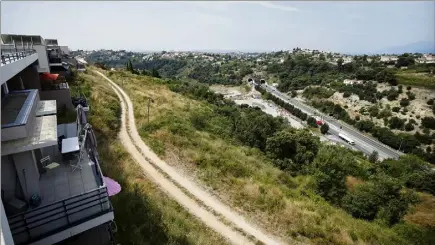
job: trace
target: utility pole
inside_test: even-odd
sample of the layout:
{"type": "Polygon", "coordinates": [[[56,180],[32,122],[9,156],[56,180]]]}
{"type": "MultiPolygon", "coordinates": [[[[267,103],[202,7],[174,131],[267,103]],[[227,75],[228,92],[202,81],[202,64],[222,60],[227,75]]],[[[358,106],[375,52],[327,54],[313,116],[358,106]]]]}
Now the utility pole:
{"type": "Polygon", "coordinates": [[[150,107],[150,103],[153,102],[154,102],[152,98],[148,97],[148,106],[147,110],[148,120],[148,125],[149,123],[150,115],[149,111],[150,107]]]}

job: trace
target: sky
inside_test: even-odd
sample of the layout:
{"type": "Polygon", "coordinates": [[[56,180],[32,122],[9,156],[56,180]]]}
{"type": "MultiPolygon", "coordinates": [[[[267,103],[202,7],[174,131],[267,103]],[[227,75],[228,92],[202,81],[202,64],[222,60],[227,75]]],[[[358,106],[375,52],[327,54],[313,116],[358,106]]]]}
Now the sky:
{"type": "Polygon", "coordinates": [[[264,51],[290,50],[297,47],[339,52],[374,52],[381,49],[425,41],[435,42],[435,1],[428,1],[344,2],[340,1],[306,2],[289,1],[285,2],[272,1],[268,2],[257,1],[253,2],[201,2],[197,1],[183,2],[153,2],[149,1],[117,2],[9,2],[1,1],[1,34],[26,34],[58,39],[59,44],[69,46],[72,50],[81,49],[91,50],[102,49],[123,49],[137,51],[186,50],[264,51]]]}

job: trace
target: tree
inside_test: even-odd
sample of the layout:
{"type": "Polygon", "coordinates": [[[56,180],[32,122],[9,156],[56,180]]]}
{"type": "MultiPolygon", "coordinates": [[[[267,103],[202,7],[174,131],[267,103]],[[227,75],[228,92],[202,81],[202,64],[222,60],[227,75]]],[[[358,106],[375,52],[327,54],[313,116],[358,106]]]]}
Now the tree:
{"type": "Polygon", "coordinates": [[[315,177],[317,193],[329,201],[335,204],[339,204],[346,191],[346,187],[345,183],[347,174],[346,170],[346,166],[352,165],[356,164],[354,158],[349,152],[334,146],[326,145],[321,148],[318,153],[311,166],[312,171],[315,177]]]}
{"type": "Polygon", "coordinates": [[[319,60],[324,61],[325,61],[325,56],[322,52],[319,56],[319,60]]]}
{"type": "Polygon", "coordinates": [[[156,70],[158,69],[153,68],[151,74],[152,76],[157,78],[161,78],[161,77],[158,71],[156,70]]]}
{"type": "Polygon", "coordinates": [[[377,218],[389,225],[395,224],[401,220],[406,213],[410,204],[414,204],[418,201],[417,197],[413,191],[403,191],[400,181],[383,174],[377,175],[370,181],[357,185],[355,189],[347,194],[343,199],[343,207],[354,217],[369,220],[377,218]]]}
{"type": "Polygon", "coordinates": [[[126,70],[132,72],[132,74],[134,70],[131,60],[130,59],[127,61],[126,70]]]}
{"type": "Polygon", "coordinates": [[[412,123],[408,122],[409,123],[405,124],[405,129],[406,131],[410,131],[414,130],[414,125],[412,123]]]}
{"type": "Polygon", "coordinates": [[[272,158],[281,161],[274,161],[281,169],[292,173],[296,173],[313,160],[317,153],[320,143],[319,138],[312,136],[309,130],[300,130],[288,129],[277,132],[266,140],[266,153],[272,158]]]}
{"type": "Polygon", "coordinates": [[[432,98],[428,100],[427,103],[429,105],[434,105],[434,99],[432,98]]]}
{"type": "Polygon", "coordinates": [[[316,119],[310,116],[310,117],[307,118],[307,124],[311,127],[317,128],[317,126],[316,119]]]}
{"type": "Polygon", "coordinates": [[[329,130],[329,125],[327,123],[323,123],[320,128],[320,130],[322,134],[326,134],[329,130]]]}
{"type": "Polygon", "coordinates": [[[337,61],[337,65],[339,69],[340,70],[341,70],[344,62],[344,60],[340,57],[337,61]]]}
{"type": "Polygon", "coordinates": [[[389,121],[389,127],[392,129],[399,129],[403,128],[405,121],[405,119],[401,119],[397,117],[391,117],[391,119],[389,121]]]}
{"type": "Polygon", "coordinates": [[[374,151],[369,155],[368,160],[373,163],[374,163],[378,162],[379,158],[379,155],[377,151],[374,151]]]}
{"type": "Polygon", "coordinates": [[[421,119],[421,122],[424,127],[431,129],[435,129],[435,118],[433,117],[425,117],[421,119]]]}

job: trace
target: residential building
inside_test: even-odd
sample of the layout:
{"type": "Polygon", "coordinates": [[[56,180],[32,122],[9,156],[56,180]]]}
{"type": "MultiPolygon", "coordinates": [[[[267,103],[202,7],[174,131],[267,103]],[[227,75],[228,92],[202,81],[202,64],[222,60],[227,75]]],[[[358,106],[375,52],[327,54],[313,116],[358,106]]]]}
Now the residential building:
{"type": "MultiPolygon", "coordinates": [[[[106,185],[100,168],[95,136],[90,125],[88,124],[84,113],[80,113],[77,122],[57,125],[57,101],[43,99],[39,73],[41,66],[46,60],[46,53],[42,55],[42,62],[34,45],[21,45],[29,49],[18,49],[15,41],[14,49],[9,52],[3,52],[0,70],[1,100],[1,200],[0,208],[1,225],[1,244],[9,245],[32,244],[52,244],[68,241],[77,244],[110,244],[112,239],[110,228],[114,219],[113,209],[109,199],[106,185]],[[72,146],[71,153],[67,153],[66,146],[72,146]]],[[[21,36],[18,40],[37,42],[42,44],[43,40],[40,36],[21,36]]],[[[80,112],[80,107],[76,110],[80,112]]]]}
{"type": "Polygon", "coordinates": [[[2,82],[6,81],[11,79],[11,84],[12,88],[19,86],[23,83],[27,83],[27,87],[31,89],[38,89],[41,100],[56,100],[59,108],[73,109],[71,101],[71,93],[66,78],[70,76],[69,68],[67,63],[63,62],[60,53],[60,49],[55,39],[50,39],[44,40],[41,36],[33,35],[29,35],[1,34],[2,58],[2,82]],[[25,62],[29,60],[29,65],[25,69],[26,72],[21,72],[17,70],[3,68],[3,63],[8,63],[8,60],[14,60],[14,54],[23,54],[23,52],[34,52],[34,54],[13,64],[25,62]],[[25,78],[26,74],[36,74],[32,71],[35,69],[40,75],[48,73],[58,74],[55,80],[49,79],[45,76],[38,78],[25,78]],[[12,82],[16,80],[20,80],[20,82],[12,82]]]}

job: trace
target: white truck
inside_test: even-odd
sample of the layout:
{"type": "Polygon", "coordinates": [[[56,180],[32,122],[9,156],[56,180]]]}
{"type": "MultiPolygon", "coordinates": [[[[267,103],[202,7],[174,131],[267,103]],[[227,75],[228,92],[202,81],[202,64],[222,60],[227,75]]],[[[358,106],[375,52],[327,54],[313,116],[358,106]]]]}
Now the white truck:
{"type": "Polygon", "coordinates": [[[338,133],[340,134],[338,136],[342,139],[344,140],[351,145],[355,145],[355,142],[348,136],[342,133],[338,133]]]}

